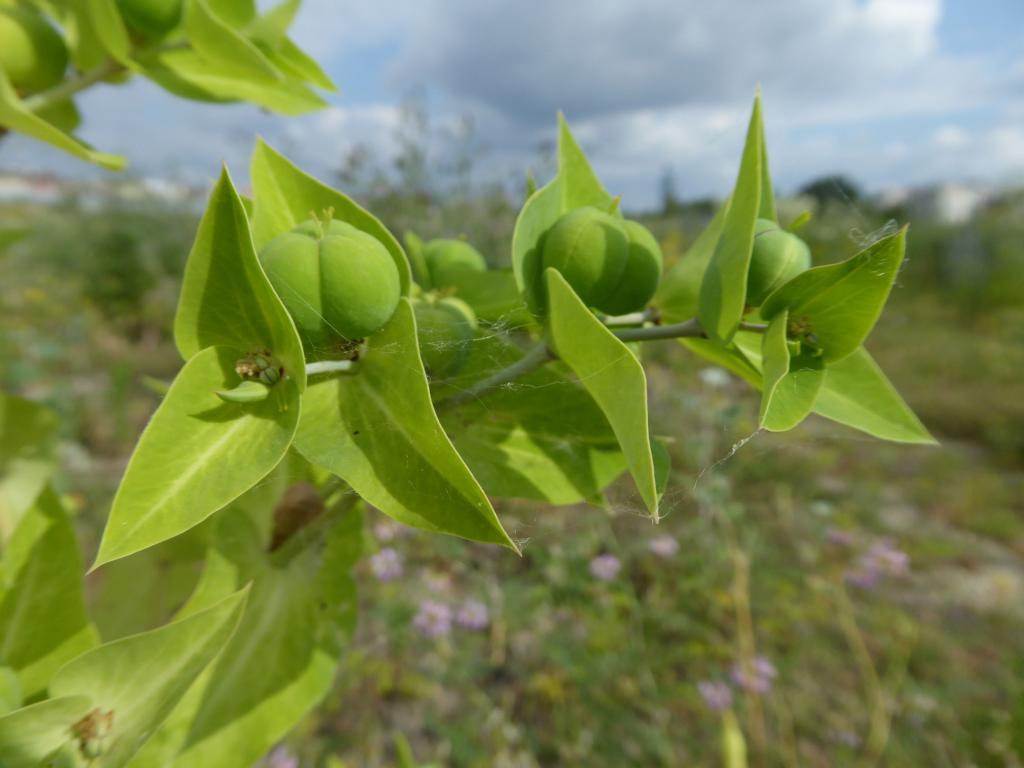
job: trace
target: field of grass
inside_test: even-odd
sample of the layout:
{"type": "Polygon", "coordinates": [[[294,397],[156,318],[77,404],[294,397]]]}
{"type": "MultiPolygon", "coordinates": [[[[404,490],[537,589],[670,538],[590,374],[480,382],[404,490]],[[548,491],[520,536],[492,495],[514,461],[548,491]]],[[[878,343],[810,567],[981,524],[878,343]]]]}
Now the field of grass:
{"type": "MultiPolygon", "coordinates": [[[[1024,205],[1018,196],[960,228],[912,221],[909,256],[889,309],[867,345],[942,446],[910,447],[880,443],[816,417],[786,435],[756,434],[757,395],[741,381],[695,358],[673,341],[646,349],[655,433],[667,439],[673,465],[662,523],[656,528],[640,515],[627,481],[610,488],[607,504],[554,508],[526,502],[502,502],[497,509],[511,532],[525,541],[524,557],[402,528],[373,512],[366,531],[370,554],[360,566],[362,614],[357,638],[327,704],[266,761],[269,766],[395,766],[397,733],[424,766],[722,766],[722,729],[734,711],[753,766],[1020,766],[1024,761],[1024,205]]],[[[192,212],[133,207],[87,216],[71,203],[51,210],[0,210],[0,218],[30,223],[38,232],[0,258],[0,387],[52,405],[63,416],[61,489],[76,509],[83,550],[93,553],[112,493],[132,446],[158,399],[146,378],[170,379],[179,364],[170,335],[177,286],[195,225],[192,212]]],[[[89,577],[91,603],[105,638],[163,622],[195,582],[198,557],[186,541],[148,572],[129,561],[89,577]]],[[[399,235],[415,219],[426,236],[467,234],[497,266],[505,261],[514,207],[495,196],[460,206],[384,200],[383,215],[399,235]]],[[[849,206],[820,211],[805,232],[819,261],[832,261],[856,251],[856,239],[887,224],[888,215],[849,206]]],[[[699,208],[651,219],[670,261],[679,257],[704,218],[699,208]]]]}

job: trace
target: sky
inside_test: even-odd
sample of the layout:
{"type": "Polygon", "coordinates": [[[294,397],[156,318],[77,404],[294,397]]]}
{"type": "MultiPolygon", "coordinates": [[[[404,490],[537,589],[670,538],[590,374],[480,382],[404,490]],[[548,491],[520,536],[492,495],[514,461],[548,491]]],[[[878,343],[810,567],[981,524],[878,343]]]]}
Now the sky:
{"type": "MultiPolygon", "coordinates": [[[[762,89],[770,162],[775,183],[784,194],[817,176],[842,172],[868,191],[949,181],[1024,183],[1024,0],[565,0],[375,0],[305,0],[292,34],[298,43],[320,61],[339,87],[326,110],[300,117],[269,116],[247,105],[221,106],[183,102],[142,81],[97,88],[82,96],[83,137],[103,149],[127,155],[132,173],[206,181],[216,175],[223,160],[242,181],[255,135],[262,135],[318,176],[332,173],[356,147],[366,147],[386,165],[398,150],[404,103],[419,102],[429,117],[428,149],[435,157],[451,151],[451,134],[464,116],[473,117],[474,179],[514,182],[530,167],[545,170],[541,148],[554,140],[556,111],[563,110],[606,186],[631,210],[658,204],[660,177],[670,171],[682,199],[726,195],[734,180],[752,99],[758,85],[762,89]]],[[[78,177],[103,173],[39,144],[17,137],[0,142],[0,169],[40,170],[78,177]]]]}

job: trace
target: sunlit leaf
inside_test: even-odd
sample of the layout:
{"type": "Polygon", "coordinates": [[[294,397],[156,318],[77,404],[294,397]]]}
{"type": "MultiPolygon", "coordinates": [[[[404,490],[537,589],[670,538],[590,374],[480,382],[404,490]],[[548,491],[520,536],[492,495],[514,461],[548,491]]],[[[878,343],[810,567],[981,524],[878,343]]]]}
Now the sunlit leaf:
{"type": "Polygon", "coordinates": [[[205,0],[187,0],[185,19],[185,28],[189,41],[197,53],[208,61],[212,69],[223,75],[245,79],[260,83],[272,83],[283,79],[282,75],[256,46],[213,12],[205,0]]]}
{"type": "Polygon", "coordinates": [[[203,611],[157,629],[104,644],[72,660],[57,672],[49,687],[53,697],[86,696],[100,713],[113,713],[109,732],[103,740],[103,753],[91,764],[95,768],[116,768],[124,765],[142,746],[190,687],[200,673],[220,651],[235,630],[245,606],[246,590],[241,590],[203,611]]]}
{"type": "Polygon", "coordinates": [[[549,301],[549,329],[552,345],[561,360],[570,367],[604,413],[618,440],[640,494],[651,515],[658,518],[658,496],[648,423],[646,380],[643,368],[632,352],[603,325],[585,306],[562,276],[555,270],[546,270],[549,301]]]}
{"type": "Polygon", "coordinates": [[[408,300],[403,298],[390,322],[371,338],[355,372],[312,382],[303,398],[303,413],[294,445],[309,461],[327,468],[349,483],[360,496],[389,516],[407,525],[515,548],[481,488],[445,434],[433,410],[427,381],[419,356],[413,310],[408,300]]]}
{"type": "Polygon", "coordinates": [[[822,350],[825,363],[837,362],[855,351],[868,336],[883,309],[904,257],[906,227],[895,234],[883,238],[846,261],[807,270],[774,291],[765,301],[760,314],[769,320],[783,311],[788,311],[791,336],[796,328],[801,336],[809,339],[822,350]]]}
{"type": "Polygon", "coordinates": [[[721,233],[704,275],[699,295],[699,319],[709,337],[722,343],[728,342],[736,331],[745,311],[747,277],[753,246],[756,219],[762,203],[763,162],[762,149],[763,144],[760,96],[755,99],[739,171],[721,233]]]}
{"type": "Polygon", "coordinates": [[[71,521],[53,490],[45,489],[35,504],[22,518],[5,548],[0,566],[3,587],[0,602],[0,663],[17,671],[24,698],[30,699],[44,690],[53,672],[65,662],[96,644],[97,634],[85,612],[82,579],[82,562],[71,521]]]}
{"type": "Polygon", "coordinates": [[[225,168],[211,195],[186,266],[175,322],[175,340],[182,357],[187,360],[205,348],[217,345],[237,347],[247,354],[268,350],[283,366],[286,374],[301,391],[305,385],[305,360],[300,339],[290,316],[272,287],[258,260],[244,207],[225,168]]]}
{"type": "Polygon", "coordinates": [[[273,387],[273,396],[263,402],[242,404],[223,402],[215,391],[235,386],[241,380],[233,368],[242,351],[225,347],[209,347],[191,358],[181,370],[138,442],[114,500],[95,566],[131,554],[192,528],[256,484],[276,466],[289,447],[299,419],[300,399],[293,380],[284,379],[273,387]]]}
{"type": "Polygon", "coordinates": [[[54,471],[54,440],[57,427],[56,414],[44,407],[31,401],[0,392],[0,544],[7,539],[15,528],[24,512],[32,506],[54,471]]]}
{"type": "Polygon", "coordinates": [[[700,287],[705,271],[714,251],[724,226],[728,205],[727,201],[719,207],[713,218],[686,252],[662,277],[656,294],[651,304],[659,310],[665,322],[672,323],[685,321],[697,315],[699,304],[700,287]]]}
{"type": "Polygon", "coordinates": [[[125,158],[96,151],[77,139],[45,121],[26,107],[11,84],[5,71],[0,67],[0,127],[28,135],[33,138],[50,144],[83,160],[94,163],[111,170],[121,170],[125,164],[125,158]]]}
{"type": "Polygon", "coordinates": [[[825,376],[825,368],[821,357],[803,350],[795,356],[791,354],[786,334],[787,316],[784,312],[772,320],[763,338],[763,389],[759,417],[760,426],[771,431],[786,431],[795,427],[811,412],[825,376]]]}
{"type": "Polygon", "coordinates": [[[71,727],[91,710],[93,705],[89,696],[77,695],[49,699],[9,713],[0,718],[0,767],[5,768],[36,768],[53,753],[72,739],[71,727]]]}

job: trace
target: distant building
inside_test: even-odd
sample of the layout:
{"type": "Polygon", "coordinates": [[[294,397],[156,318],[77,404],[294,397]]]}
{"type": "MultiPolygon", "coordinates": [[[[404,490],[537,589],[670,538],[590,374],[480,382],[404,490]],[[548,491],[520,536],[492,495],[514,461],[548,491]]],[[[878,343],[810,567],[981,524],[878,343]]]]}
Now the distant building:
{"type": "Polygon", "coordinates": [[[207,193],[206,189],[163,178],[126,178],[89,181],[73,181],[46,174],[0,172],[0,204],[53,205],[67,198],[77,198],[82,206],[88,209],[100,208],[113,201],[128,203],[162,202],[167,204],[188,206],[200,203],[207,193]]]}

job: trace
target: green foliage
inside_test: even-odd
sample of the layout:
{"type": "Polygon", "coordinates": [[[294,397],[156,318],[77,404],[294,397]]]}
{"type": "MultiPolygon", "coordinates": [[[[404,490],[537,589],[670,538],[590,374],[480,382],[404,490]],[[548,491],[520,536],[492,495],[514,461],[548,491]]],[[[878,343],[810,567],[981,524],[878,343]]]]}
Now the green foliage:
{"type": "Polygon", "coordinates": [[[68,52],[61,37],[42,15],[31,8],[18,6],[0,7],[0,69],[4,70],[12,85],[19,90],[36,91],[51,87],[63,77],[68,61],[68,52]]]}
{"type": "Polygon", "coordinates": [[[422,284],[428,288],[449,288],[459,285],[464,275],[484,273],[487,268],[486,260],[473,246],[463,240],[447,239],[435,239],[425,244],[422,251],[428,279],[422,284]]]}
{"type": "Polygon", "coordinates": [[[295,440],[296,448],[310,461],[336,473],[369,503],[406,525],[516,548],[498,520],[489,500],[444,433],[432,407],[426,377],[419,357],[414,314],[408,299],[403,299],[388,325],[368,341],[368,349],[356,373],[313,382],[304,396],[302,417],[295,440]]]}
{"type": "Polygon", "coordinates": [[[757,307],[775,290],[811,266],[811,256],[807,245],[795,235],[780,228],[776,222],[766,219],[758,219],[747,280],[746,300],[749,305],[757,307]]]}
{"type": "Polygon", "coordinates": [[[68,696],[48,699],[9,713],[0,718],[0,754],[3,760],[3,768],[36,768],[70,740],[71,727],[92,709],[92,699],[87,696],[68,696]]]}
{"type": "Polygon", "coordinates": [[[645,506],[654,518],[658,518],[658,497],[648,424],[646,381],[643,368],[632,352],[591,314],[560,273],[549,268],[547,276],[550,316],[549,329],[553,348],[574,373],[602,410],[616,435],[645,506]]]}
{"type": "Polygon", "coordinates": [[[54,470],[53,451],[57,420],[53,412],[33,402],[0,392],[0,542],[5,542],[17,526],[23,514],[35,503],[54,470]]]}
{"type": "Polygon", "coordinates": [[[838,361],[855,351],[864,341],[874,326],[888,297],[904,257],[906,228],[896,234],[885,237],[842,263],[819,267],[803,272],[771,294],[761,308],[761,315],[769,320],[784,310],[789,312],[789,333],[821,351],[826,362],[838,361]]]}
{"type": "Polygon", "coordinates": [[[663,268],[663,257],[660,246],[653,234],[640,223],[626,220],[622,225],[628,240],[628,252],[621,278],[609,298],[604,301],[604,309],[611,315],[623,315],[644,309],[657,291],[663,268]]]}
{"type": "Polygon", "coordinates": [[[739,172],[720,235],[702,278],[699,297],[699,317],[710,338],[721,343],[729,342],[738,327],[746,307],[746,285],[754,241],[756,220],[763,204],[762,195],[763,178],[765,173],[760,98],[755,98],[739,172]]]}
{"type": "MultiPolygon", "coordinates": [[[[618,289],[630,255],[629,241],[620,221],[610,214],[590,206],[582,206],[562,216],[544,236],[542,245],[541,265],[544,270],[552,269],[559,272],[586,305],[607,312],[612,312],[609,307],[619,304],[613,298],[618,289]]],[[[547,306],[547,294],[543,291],[537,300],[541,306],[547,306]]]]}
{"type": "Polygon", "coordinates": [[[143,433],[129,463],[114,501],[95,566],[133,553],[189,530],[245,492],[270,472],[286,453],[299,421],[299,394],[294,381],[286,378],[274,386],[274,396],[257,403],[225,402],[215,393],[238,385],[241,379],[236,371],[238,360],[248,354],[242,348],[208,347],[191,358],[184,366],[143,433]]]}
{"type": "Polygon", "coordinates": [[[793,351],[787,338],[788,314],[784,312],[773,319],[763,337],[763,388],[760,412],[760,425],[771,431],[786,431],[795,427],[811,412],[825,376],[825,367],[822,358],[813,350],[805,349],[800,341],[792,344],[798,349],[793,351]]]}
{"type": "Polygon", "coordinates": [[[457,372],[468,356],[477,326],[476,316],[471,307],[459,299],[447,297],[435,301],[417,300],[414,305],[415,316],[420,355],[424,368],[431,380],[442,379],[457,372]]]}

